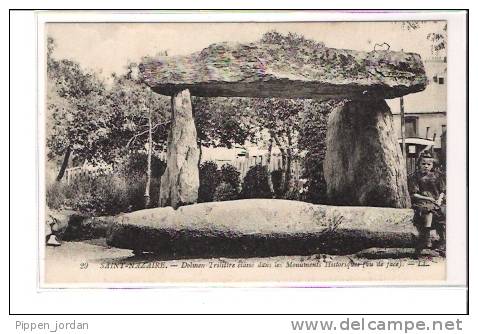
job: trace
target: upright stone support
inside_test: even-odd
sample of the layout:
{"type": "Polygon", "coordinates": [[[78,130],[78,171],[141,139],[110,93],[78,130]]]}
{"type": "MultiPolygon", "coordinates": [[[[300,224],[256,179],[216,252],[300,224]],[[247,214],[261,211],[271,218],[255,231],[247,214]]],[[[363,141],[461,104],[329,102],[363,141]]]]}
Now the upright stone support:
{"type": "Polygon", "coordinates": [[[187,204],[196,203],[198,198],[199,178],[198,164],[199,158],[199,150],[197,144],[197,134],[192,112],[192,107],[190,93],[187,89],[174,94],[171,99],[172,107],[172,119],[171,126],[168,138],[167,159],[167,167],[161,179],[159,202],[159,207],[170,206],[174,208],[187,204]]]}
{"type": "Polygon", "coordinates": [[[399,144],[394,132],[392,115],[388,106],[384,100],[365,100],[363,101],[350,101],[335,109],[329,116],[327,135],[327,151],[324,163],[324,174],[327,186],[327,194],[331,204],[405,208],[410,206],[410,198],[407,187],[407,181],[405,163],[400,152],[399,144]]]}

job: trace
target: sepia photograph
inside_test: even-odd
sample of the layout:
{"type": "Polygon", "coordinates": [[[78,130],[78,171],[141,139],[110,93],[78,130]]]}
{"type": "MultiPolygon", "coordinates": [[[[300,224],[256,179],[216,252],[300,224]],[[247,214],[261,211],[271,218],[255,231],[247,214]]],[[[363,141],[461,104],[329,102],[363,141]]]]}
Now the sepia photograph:
{"type": "Polygon", "coordinates": [[[245,283],[315,285],[325,282],[359,282],[369,284],[438,284],[447,280],[447,75],[448,41],[446,20],[289,22],[47,22],[38,40],[43,50],[38,67],[42,75],[39,110],[40,194],[39,249],[42,287],[178,284],[241,284],[245,283]]]}

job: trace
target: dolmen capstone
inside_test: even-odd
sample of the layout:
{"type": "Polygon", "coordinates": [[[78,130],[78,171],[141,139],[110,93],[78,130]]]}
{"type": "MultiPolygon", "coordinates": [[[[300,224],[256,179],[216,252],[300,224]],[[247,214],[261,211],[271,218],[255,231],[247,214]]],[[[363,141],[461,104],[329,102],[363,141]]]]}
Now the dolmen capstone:
{"type": "Polygon", "coordinates": [[[295,39],[273,33],[256,42],[243,44],[227,42],[213,44],[198,52],[183,56],[147,58],[139,67],[141,79],[156,93],[172,96],[172,126],[168,139],[167,168],[161,180],[160,199],[159,205],[177,207],[197,201],[199,178],[197,168],[199,157],[191,96],[251,97],[256,98],[272,97],[281,98],[338,99],[345,101],[329,117],[327,136],[327,153],[324,163],[324,172],[329,200],[331,204],[403,208],[410,207],[410,198],[407,190],[405,165],[393,127],[392,114],[384,99],[390,99],[425,90],[427,80],[422,60],[418,54],[399,51],[383,50],[370,52],[328,48],[321,43],[301,38],[295,39]]]}
{"type": "Polygon", "coordinates": [[[186,56],[159,57],[146,59],[140,66],[140,73],[144,82],[159,94],[173,96],[179,92],[187,89],[195,96],[307,98],[314,99],[345,99],[354,100],[389,99],[421,91],[426,87],[427,80],[420,54],[397,51],[373,51],[369,52],[330,48],[321,43],[309,40],[293,45],[282,40],[263,40],[250,43],[239,43],[225,42],[212,44],[204,49],[186,56]]]}
{"type": "Polygon", "coordinates": [[[321,253],[330,254],[351,254],[361,250],[375,247],[386,248],[409,248],[415,246],[416,230],[412,223],[413,211],[409,209],[362,207],[342,207],[318,205],[296,201],[268,199],[248,199],[232,201],[204,203],[180,207],[177,211],[170,207],[141,210],[115,217],[107,232],[107,244],[119,248],[132,249],[136,253],[151,252],[165,258],[238,257],[256,257],[290,255],[304,255],[321,253]]]}

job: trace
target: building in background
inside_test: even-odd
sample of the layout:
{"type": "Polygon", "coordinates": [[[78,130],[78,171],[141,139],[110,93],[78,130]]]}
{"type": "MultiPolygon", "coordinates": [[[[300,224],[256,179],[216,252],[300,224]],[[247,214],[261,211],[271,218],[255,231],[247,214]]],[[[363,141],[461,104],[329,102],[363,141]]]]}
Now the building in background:
{"type": "MultiPolygon", "coordinates": [[[[407,169],[409,173],[415,171],[416,160],[420,152],[425,149],[432,149],[435,155],[444,167],[446,159],[446,126],[447,122],[446,118],[447,96],[447,68],[446,57],[432,57],[424,61],[425,70],[429,81],[427,88],[423,91],[418,93],[408,95],[403,98],[404,102],[405,124],[404,133],[407,156],[407,169]]],[[[401,126],[400,103],[399,98],[387,101],[391,109],[393,116],[395,132],[400,143],[402,143],[401,126]]]]}

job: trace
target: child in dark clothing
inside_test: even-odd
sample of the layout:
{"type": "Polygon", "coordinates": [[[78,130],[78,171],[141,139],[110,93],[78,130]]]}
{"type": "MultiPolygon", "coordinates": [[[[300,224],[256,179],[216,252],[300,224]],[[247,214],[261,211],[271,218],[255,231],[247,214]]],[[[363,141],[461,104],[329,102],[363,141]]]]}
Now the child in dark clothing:
{"type": "Polygon", "coordinates": [[[445,180],[442,174],[434,169],[435,160],[429,152],[425,151],[420,156],[418,160],[418,170],[409,177],[409,182],[408,186],[412,201],[412,207],[414,210],[414,223],[418,230],[419,235],[415,253],[420,254],[423,249],[428,248],[432,248],[432,244],[430,236],[430,231],[435,229],[440,238],[439,243],[440,248],[445,246],[445,218],[443,205],[445,198],[445,180]]]}

